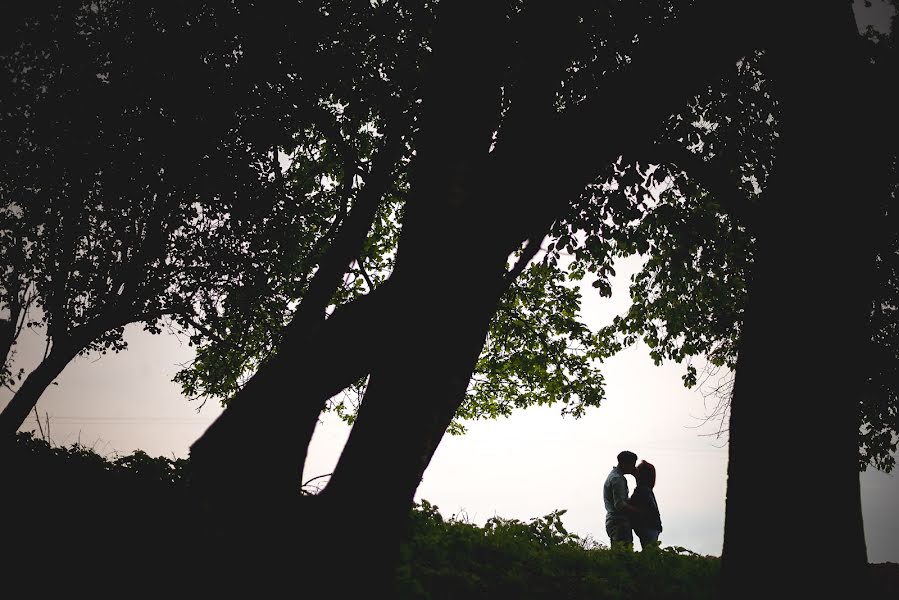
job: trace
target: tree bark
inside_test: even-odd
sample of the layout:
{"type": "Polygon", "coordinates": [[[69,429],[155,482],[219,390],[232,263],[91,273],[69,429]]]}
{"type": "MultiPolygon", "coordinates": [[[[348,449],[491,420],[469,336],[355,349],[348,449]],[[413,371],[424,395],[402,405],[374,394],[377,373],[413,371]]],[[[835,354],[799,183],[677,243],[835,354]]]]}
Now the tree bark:
{"type": "MultiPolygon", "coordinates": [[[[416,490],[436,448],[465,396],[469,381],[483,345],[498,300],[507,283],[505,276],[506,254],[494,251],[492,258],[479,255],[479,263],[464,260],[460,263],[469,267],[442,272],[440,284],[425,287],[413,282],[403,297],[403,318],[392,333],[394,340],[388,360],[378,361],[373,368],[367,391],[352,431],[329,483],[321,495],[325,514],[335,517],[327,520],[331,534],[345,529],[358,540],[357,549],[365,559],[356,568],[367,589],[379,589],[389,596],[400,544],[416,490]],[[353,515],[353,520],[339,519],[339,515],[353,515]]],[[[344,539],[343,535],[325,536],[323,531],[321,539],[334,541],[344,539]]]]}
{"type": "Polygon", "coordinates": [[[319,416],[327,400],[366,374],[370,355],[387,333],[394,295],[389,280],[372,293],[337,309],[323,324],[304,339],[305,345],[278,354],[262,366],[241,392],[241,401],[232,403],[191,447],[191,459],[195,483],[202,494],[224,505],[241,505],[252,499],[299,495],[302,462],[319,416]],[[269,406],[288,396],[293,401],[279,403],[277,412],[259,411],[259,405],[269,406]]]}
{"type": "Polygon", "coordinates": [[[861,512],[858,462],[859,397],[863,389],[866,323],[870,309],[873,247],[868,230],[874,219],[874,200],[866,183],[873,163],[865,160],[864,128],[853,123],[865,92],[857,75],[865,67],[854,60],[852,43],[857,33],[847,4],[836,2],[816,6],[814,18],[794,7],[786,8],[770,50],[771,72],[781,108],[780,146],[757,230],[757,250],[739,351],[731,410],[725,532],[722,562],[723,598],[831,598],[864,597],[866,555],[861,512]],[[795,40],[796,31],[803,31],[802,42],[795,40]]]}
{"type": "Polygon", "coordinates": [[[219,489],[247,489],[247,481],[235,476],[235,465],[271,464],[272,455],[282,457],[291,464],[264,475],[238,468],[237,473],[253,477],[258,484],[265,480],[267,487],[295,493],[299,490],[307,449],[319,417],[329,398],[367,373],[360,363],[366,349],[380,338],[379,323],[375,315],[386,307],[382,299],[388,292],[378,291],[338,309],[326,323],[326,309],[333,298],[350,263],[361,251],[383,199],[392,182],[392,177],[402,149],[402,139],[396,135],[390,137],[378,155],[371,177],[359,194],[359,198],[325,254],[293,319],[287,327],[278,353],[263,365],[230,402],[229,406],[191,447],[197,473],[197,483],[219,489]],[[292,401],[281,408],[276,418],[258,408],[272,405],[274,399],[287,395],[292,401]],[[352,343],[349,339],[361,339],[362,343],[352,343]],[[299,395],[294,391],[299,387],[304,391],[299,395]],[[303,375],[312,374],[312,381],[303,375]]]}
{"type": "Polygon", "coordinates": [[[0,414],[0,437],[8,438],[14,436],[36,405],[40,397],[46,389],[62,372],[66,366],[77,354],[81,347],[66,340],[61,342],[55,342],[53,348],[50,353],[25,379],[13,397],[0,414]]]}
{"type": "Polygon", "coordinates": [[[0,319],[0,372],[10,359],[10,355],[16,336],[16,322],[18,314],[14,313],[13,317],[8,320],[0,319]]]}
{"type": "MultiPolygon", "coordinates": [[[[370,372],[372,356],[389,350],[393,326],[398,320],[398,302],[393,277],[372,293],[337,309],[326,321],[323,314],[349,261],[358,256],[375,213],[365,204],[359,214],[368,216],[364,227],[341,228],[342,241],[336,241],[317,275],[277,355],[259,370],[211,427],[190,448],[199,483],[210,490],[202,493],[234,499],[239,503],[264,496],[264,492],[297,494],[307,449],[318,418],[328,399],[370,372]],[[252,470],[236,469],[234,465],[252,465],[252,470]]],[[[450,48],[439,52],[428,96],[435,104],[423,118],[428,125],[418,150],[418,181],[412,185],[419,200],[408,201],[405,213],[431,212],[429,193],[443,194],[472,174],[468,170],[474,146],[480,146],[479,160],[487,151],[499,108],[497,76],[488,66],[496,61],[483,57],[476,70],[467,70],[472,61],[455,62],[456,51],[450,48]],[[492,86],[485,96],[471,93],[472,89],[484,90],[492,86]]],[[[471,44],[471,39],[447,39],[457,49],[471,44]]],[[[347,223],[357,220],[355,207],[347,223]]],[[[486,32],[489,28],[482,23],[477,26],[486,32]]],[[[410,234],[404,226],[402,236],[410,234]]]]}

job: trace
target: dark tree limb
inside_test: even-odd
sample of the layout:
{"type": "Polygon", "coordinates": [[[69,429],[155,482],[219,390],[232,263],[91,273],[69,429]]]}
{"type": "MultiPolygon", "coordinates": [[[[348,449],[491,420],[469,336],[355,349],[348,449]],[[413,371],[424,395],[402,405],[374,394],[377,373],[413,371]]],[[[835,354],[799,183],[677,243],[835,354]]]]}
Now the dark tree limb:
{"type": "Polygon", "coordinates": [[[716,160],[706,160],[684,147],[673,142],[658,142],[652,147],[659,152],[657,156],[658,161],[675,165],[684,171],[708,191],[725,211],[738,222],[751,230],[754,229],[757,209],[739,190],[740,180],[725,169],[716,160]]]}
{"type": "Polygon", "coordinates": [[[541,243],[545,236],[541,235],[532,237],[528,239],[527,244],[513,267],[506,274],[506,279],[505,286],[508,288],[522,273],[529,263],[541,249],[541,243]]]}

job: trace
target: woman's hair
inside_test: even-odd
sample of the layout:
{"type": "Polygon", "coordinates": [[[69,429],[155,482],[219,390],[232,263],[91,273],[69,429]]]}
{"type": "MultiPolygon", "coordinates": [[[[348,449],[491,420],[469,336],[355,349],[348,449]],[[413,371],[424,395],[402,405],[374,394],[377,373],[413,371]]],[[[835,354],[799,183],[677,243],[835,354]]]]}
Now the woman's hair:
{"type": "Polygon", "coordinates": [[[656,481],[656,471],[654,465],[643,460],[636,467],[637,472],[636,477],[638,484],[653,488],[656,481]]]}

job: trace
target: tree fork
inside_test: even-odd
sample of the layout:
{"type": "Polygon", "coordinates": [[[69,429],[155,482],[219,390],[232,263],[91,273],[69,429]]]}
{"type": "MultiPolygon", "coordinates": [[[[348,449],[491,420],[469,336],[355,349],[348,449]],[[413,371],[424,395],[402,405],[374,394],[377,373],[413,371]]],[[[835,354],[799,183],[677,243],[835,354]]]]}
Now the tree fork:
{"type": "MultiPolygon", "coordinates": [[[[308,444],[326,400],[370,372],[362,363],[394,316],[393,300],[385,300],[381,288],[389,288],[394,275],[376,291],[337,309],[326,322],[321,317],[350,261],[358,257],[377,207],[367,202],[354,207],[323,262],[310,287],[277,355],[260,369],[230,403],[228,408],[191,448],[191,455],[196,458],[198,476],[212,486],[215,479],[228,488],[248,489],[236,483],[231,466],[234,460],[250,460],[247,452],[259,453],[269,464],[271,456],[283,457],[282,476],[275,476],[276,467],[272,465],[270,480],[281,480],[277,487],[284,492],[298,493],[308,444]],[[293,387],[288,383],[305,375],[301,397],[283,392],[293,387]],[[357,208],[362,208],[366,226],[361,228],[362,218],[356,219],[357,208]],[[277,423],[272,423],[271,412],[278,411],[277,423]],[[245,443],[252,436],[254,444],[245,443]]],[[[450,177],[465,178],[469,176],[466,163],[475,147],[488,148],[499,109],[498,69],[495,54],[482,55],[483,44],[497,44],[490,27],[500,16],[494,5],[492,19],[471,20],[471,10],[482,14],[486,10],[474,2],[450,3],[442,11],[447,18],[440,27],[446,45],[435,53],[434,75],[428,95],[432,104],[423,119],[434,127],[431,136],[423,140],[419,153],[415,190],[421,200],[407,203],[407,217],[421,207],[428,213],[428,194],[423,192],[422,182],[446,190],[447,163],[457,165],[448,169],[450,177]],[[480,31],[474,38],[452,36],[464,24],[480,31]],[[484,103],[484,93],[494,101],[484,103]],[[463,68],[474,64],[474,71],[463,68]]],[[[395,135],[393,151],[398,158],[402,145],[395,135]]]]}

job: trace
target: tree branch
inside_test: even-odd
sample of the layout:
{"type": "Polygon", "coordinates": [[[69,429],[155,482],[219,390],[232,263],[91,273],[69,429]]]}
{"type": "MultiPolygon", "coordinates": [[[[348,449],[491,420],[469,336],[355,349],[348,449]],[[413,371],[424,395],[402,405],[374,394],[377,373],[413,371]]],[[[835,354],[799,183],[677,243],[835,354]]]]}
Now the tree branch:
{"type": "Polygon", "coordinates": [[[700,183],[715,199],[729,215],[739,222],[751,228],[756,218],[754,207],[745,196],[739,192],[739,183],[733,175],[727,171],[718,162],[704,159],[680,145],[673,142],[665,141],[654,144],[653,148],[659,152],[658,157],[659,161],[675,165],[700,183]]]}
{"type": "Polygon", "coordinates": [[[322,132],[328,142],[336,149],[343,168],[343,176],[341,184],[341,194],[343,198],[335,224],[341,221],[346,214],[352,193],[353,183],[358,170],[358,159],[348,142],[341,133],[340,126],[331,113],[319,106],[312,107],[313,122],[322,132]]]}
{"type": "Polygon", "coordinates": [[[190,315],[183,312],[173,313],[182,318],[192,327],[214,342],[221,343],[225,343],[224,339],[214,332],[197,321],[190,315]]]}
{"type": "Polygon", "coordinates": [[[8,281],[6,290],[8,299],[7,303],[10,311],[10,317],[8,321],[0,319],[0,372],[5,365],[12,347],[21,330],[19,323],[22,320],[20,316],[26,312],[22,307],[23,299],[20,299],[20,293],[18,277],[11,275],[8,281]]]}
{"type": "Polygon", "coordinates": [[[308,327],[310,323],[324,319],[325,310],[335,293],[351,261],[360,254],[379,207],[393,180],[393,174],[400,159],[403,147],[402,136],[388,134],[384,144],[374,159],[371,174],[359,193],[358,198],[343,224],[338,231],[335,239],[322,258],[305,294],[285,333],[285,341],[308,327]]]}
{"type": "Polygon", "coordinates": [[[77,243],[77,211],[75,205],[75,197],[78,192],[72,190],[70,185],[67,203],[60,218],[61,239],[58,247],[58,267],[53,271],[52,283],[47,291],[46,298],[46,306],[48,310],[48,337],[64,336],[69,328],[70,324],[66,310],[66,298],[71,266],[74,259],[75,248],[77,243]]]}
{"type": "Polygon", "coordinates": [[[374,290],[374,285],[365,268],[363,262],[363,258],[359,257],[356,262],[359,268],[360,272],[368,287],[370,291],[374,290]]]}
{"type": "Polygon", "coordinates": [[[508,287],[519,277],[529,263],[541,248],[542,241],[545,236],[542,235],[529,238],[527,244],[518,260],[511,270],[505,275],[505,286],[508,287]]]}
{"type": "Polygon", "coordinates": [[[657,137],[662,122],[717,76],[735,68],[736,61],[753,49],[752,42],[771,26],[764,19],[767,14],[765,3],[737,15],[731,6],[709,0],[701,0],[683,12],[676,22],[637,44],[627,67],[604,77],[598,96],[548,118],[549,122],[538,127],[526,122],[515,131],[505,131],[486,168],[487,172],[497,174],[486,189],[484,209],[478,235],[486,235],[486,230],[509,232],[504,242],[511,251],[521,243],[520,233],[524,231],[547,230],[555,219],[561,217],[569,199],[580,193],[602,165],[611,163],[621,154],[636,155],[657,137]],[[524,178],[512,175],[523,172],[569,173],[565,178],[524,178]],[[556,148],[566,150],[548,153],[543,148],[556,148]],[[521,198],[532,199],[525,204],[521,198]]]}
{"type": "Polygon", "coordinates": [[[28,312],[31,305],[34,304],[38,297],[37,291],[32,289],[32,284],[29,284],[26,288],[26,293],[21,304],[22,305],[21,310],[20,317],[17,324],[14,339],[18,338],[27,322],[28,312]]]}

